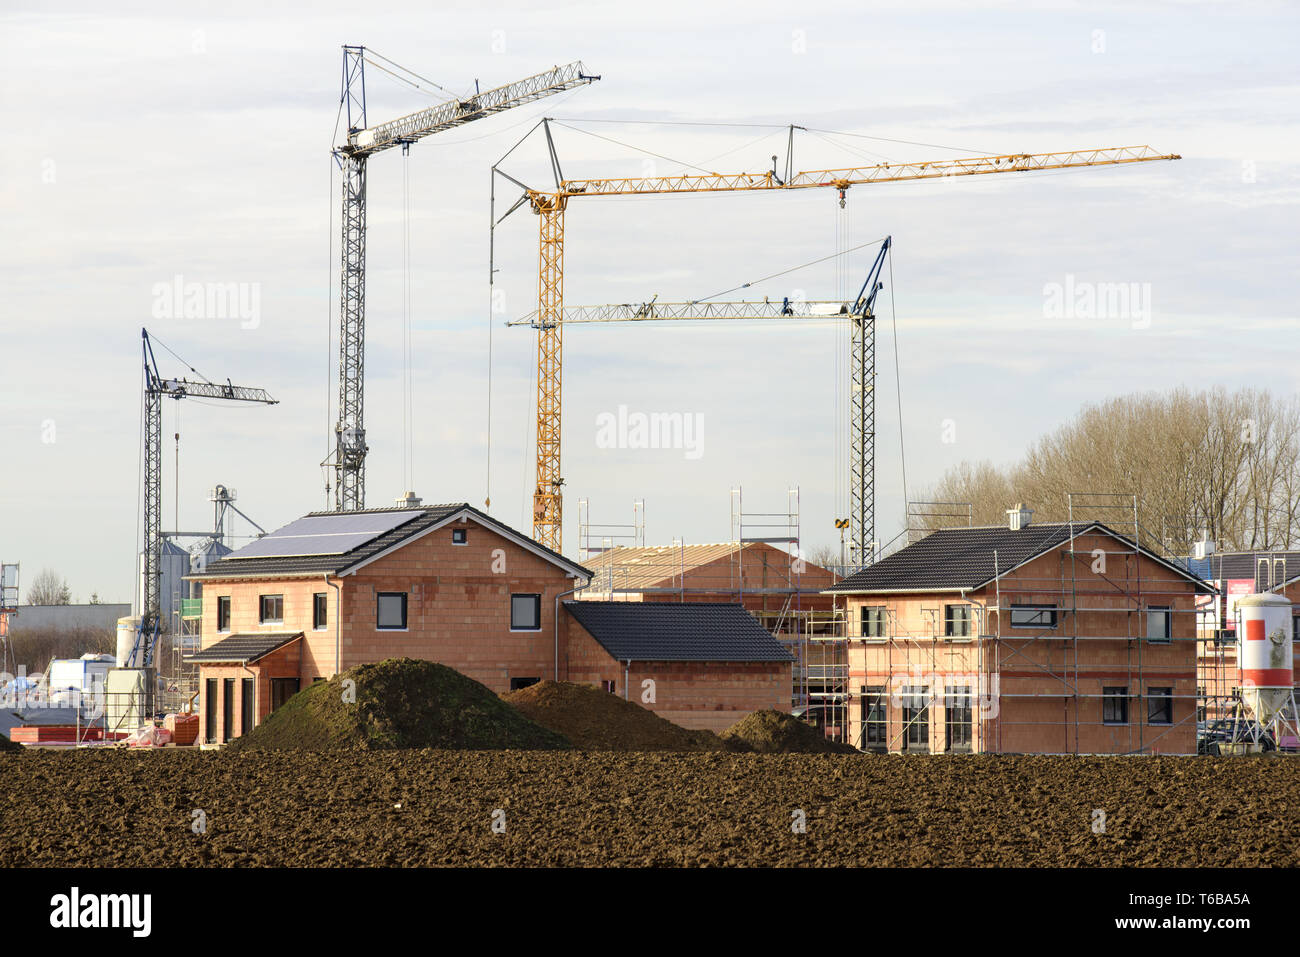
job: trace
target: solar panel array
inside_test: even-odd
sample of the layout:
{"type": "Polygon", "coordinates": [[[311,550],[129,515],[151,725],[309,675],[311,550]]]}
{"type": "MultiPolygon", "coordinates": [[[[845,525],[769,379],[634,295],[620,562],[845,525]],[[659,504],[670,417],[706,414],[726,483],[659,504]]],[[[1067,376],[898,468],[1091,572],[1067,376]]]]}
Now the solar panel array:
{"type": "Polygon", "coordinates": [[[227,555],[224,559],[233,559],[344,554],[367,543],[416,517],[424,514],[423,510],[402,510],[393,512],[371,513],[345,513],[300,518],[227,555]]]}

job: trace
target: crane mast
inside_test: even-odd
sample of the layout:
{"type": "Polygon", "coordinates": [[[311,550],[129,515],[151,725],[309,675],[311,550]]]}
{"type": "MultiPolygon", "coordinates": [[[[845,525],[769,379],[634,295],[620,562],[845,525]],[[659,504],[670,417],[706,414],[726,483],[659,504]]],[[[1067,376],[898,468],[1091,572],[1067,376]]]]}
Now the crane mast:
{"type": "Polygon", "coordinates": [[[524,195],[539,219],[538,377],[536,483],[534,493],[534,539],[557,552],[562,548],[561,420],[564,214],[569,200],[576,197],[747,191],[778,191],[813,188],[836,188],[842,205],[847,190],[854,185],[1001,173],[1025,172],[1179,159],[1177,154],[1161,154],[1147,146],[1027,154],[1020,153],[906,163],[883,163],[874,166],[793,172],[780,179],[774,170],[757,173],[697,173],[668,176],[585,179],[559,179],[553,192],[527,188],[524,195]]]}
{"type": "Polygon", "coordinates": [[[263,389],[208,382],[162,377],[158,371],[151,340],[146,329],[142,329],[142,354],[144,383],[143,514],[143,557],[140,620],[135,647],[130,662],[118,662],[122,666],[150,667],[153,662],[153,654],[161,623],[160,617],[161,599],[160,592],[162,539],[161,522],[162,494],[161,469],[162,456],[161,411],[163,398],[179,400],[190,396],[218,400],[252,402],[270,405],[278,403],[263,389]]]}
{"type": "Polygon", "coordinates": [[[365,466],[368,449],[364,420],[366,203],[367,161],[371,155],[399,145],[405,148],[417,140],[600,79],[586,73],[583,64],[576,61],[467,98],[450,100],[372,127],[368,125],[365,88],[366,47],[345,45],[341,97],[347,114],[346,140],[333,151],[342,175],[338,412],[333,456],[335,511],[352,511],[365,507],[365,466]]]}

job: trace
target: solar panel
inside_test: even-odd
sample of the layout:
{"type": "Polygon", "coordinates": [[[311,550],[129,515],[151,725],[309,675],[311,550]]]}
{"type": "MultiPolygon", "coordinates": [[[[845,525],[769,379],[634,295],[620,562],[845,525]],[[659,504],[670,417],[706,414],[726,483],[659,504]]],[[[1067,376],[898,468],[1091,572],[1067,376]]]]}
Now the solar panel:
{"type": "Polygon", "coordinates": [[[289,557],[344,554],[373,540],[383,534],[424,513],[423,509],[377,513],[345,513],[300,518],[225,556],[222,560],[271,557],[289,557]]]}

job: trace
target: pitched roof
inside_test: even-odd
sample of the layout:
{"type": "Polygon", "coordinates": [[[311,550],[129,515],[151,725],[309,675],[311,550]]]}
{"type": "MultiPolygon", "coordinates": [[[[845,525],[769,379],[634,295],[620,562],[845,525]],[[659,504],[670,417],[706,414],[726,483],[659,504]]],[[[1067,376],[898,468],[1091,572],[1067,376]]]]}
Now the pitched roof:
{"type": "Polygon", "coordinates": [[[282,633],[233,634],[204,649],[185,657],[185,662],[204,663],[234,663],[245,664],[256,661],[302,637],[303,632],[280,632],[282,633]]]}
{"type": "Polygon", "coordinates": [[[595,581],[607,581],[611,570],[614,577],[614,587],[621,591],[635,591],[641,589],[670,586],[678,583],[683,569],[687,572],[723,559],[734,558],[740,548],[753,548],[756,543],[732,543],[637,547],[613,547],[584,560],[593,571],[595,581]]]}
{"type": "MultiPolygon", "coordinates": [[[[1099,522],[1083,523],[1044,523],[1013,530],[1006,526],[937,529],[922,539],[855,573],[826,591],[839,593],[960,591],[976,589],[993,581],[996,576],[1001,575],[1083,533],[1100,531],[1133,548],[1134,542],[1099,522]]],[[[1199,591],[1213,591],[1209,585],[1182,565],[1163,558],[1144,548],[1140,552],[1196,584],[1199,591]]]]}
{"type": "MultiPolygon", "coordinates": [[[[324,519],[320,526],[328,528],[333,518],[341,528],[359,515],[387,516],[407,512],[413,513],[411,517],[346,551],[329,554],[242,555],[239,549],[216,561],[209,561],[204,569],[187,577],[201,580],[205,578],[280,577],[303,575],[344,575],[417,536],[463,516],[468,517],[578,577],[590,578],[589,570],[465,503],[452,503],[412,509],[408,506],[347,512],[310,512],[305,519],[324,519]]],[[[252,544],[264,543],[290,527],[285,526],[252,544]]]]}
{"type": "Polygon", "coordinates": [[[704,602],[628,602],[564,601],[565,609],[611,656],[620,661],[721,661],[734,662],[767,661],[784,662],[794,660],[789,652],[739,604],[704,602]]]}

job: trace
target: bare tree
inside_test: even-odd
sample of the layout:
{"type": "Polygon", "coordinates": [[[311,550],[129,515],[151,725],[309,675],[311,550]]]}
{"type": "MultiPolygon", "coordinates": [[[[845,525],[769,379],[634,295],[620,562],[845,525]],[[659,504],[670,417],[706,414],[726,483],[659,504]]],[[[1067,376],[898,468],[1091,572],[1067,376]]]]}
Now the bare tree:
{"type": "Polygon", "coordinates": [[[1266,391],[1252,389],[1193,391],[1182,388],[1165,393],[1134,393],[1085,406],[1070,422],[1031,443],[1020,463],[1001,469],[986,463],[964,463],[948,471],[928,495],[937,500],[971,502],[977,524],[1002,523],[1005,509],[1020,500],[1032,505],[1038,520],[1061,521],[1069,514],[1070,493],[1077,493],[1073,500],[1075,520],[1100,520],[1119,528],[1132,521],[1132,502],[1136,497],[1142,542],[1182,555],[1204,533],[1223,549],[1289,548],[1300,541],[1300,397],[1279,398],[1266,391]]]}
{"type": "Polygon", "coordinates": [[[29,587],[27,598],[28,603],[32,605],[66,605],[71,604],[71,592],[66,582],[54,569],[46,568],[37,574],[29,587]]]}

